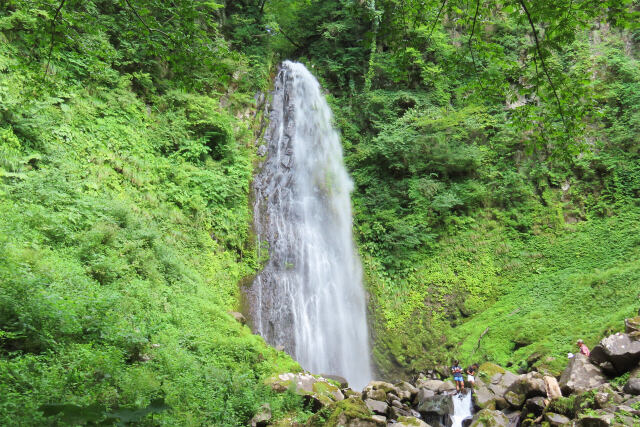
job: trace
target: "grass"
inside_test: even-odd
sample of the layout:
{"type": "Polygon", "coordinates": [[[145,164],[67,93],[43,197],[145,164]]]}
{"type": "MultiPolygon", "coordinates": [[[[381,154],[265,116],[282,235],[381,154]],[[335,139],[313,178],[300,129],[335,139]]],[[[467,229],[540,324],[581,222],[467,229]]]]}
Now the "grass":
{"type": "Polygon", "coordinates": [[[624,329],[623,319],[636,313],[638,288],[629,284],[640,282],[640,211],[635,207],[629,207],[618,216],[593,219],[534,236],[520,237],[509,233],[492,221],[478,221],[472,229],[442,241],[437,252],[429,256],[405,278],[395,282],[380,274],[374,276],[375,264],[365,257],[369,273],[369,286],[375,298],[374,320],[379,324],[375,355],[382,369],[398,375],[405,369],[419,371],[454,357],[466,364],[489,361],[515,369],[531,365],[558,373],[566,366],[566,353],[575,351],[575,341],[581,337],[591,348],[605,335],[624,329]]]}

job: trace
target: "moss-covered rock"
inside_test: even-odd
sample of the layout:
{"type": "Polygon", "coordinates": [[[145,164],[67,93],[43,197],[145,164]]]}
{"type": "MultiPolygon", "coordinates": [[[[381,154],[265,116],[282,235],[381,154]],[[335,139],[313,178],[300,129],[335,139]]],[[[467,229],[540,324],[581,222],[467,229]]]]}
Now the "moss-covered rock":
{"type": "Polygon", "coordinates": [[[377,421],[373,419],[371,413],[362,399],[356,397],[352,397],[338,402],[335,402],[322,409],[307,421],[306,426],[311,427],[318,427],[322,426],[333,427],[341,426],[348,427],[378,427],[377,421]]]}
{"type": "Polygon", "coordinates": [[[486,362],[481,364],[478,369],[478,373],[477,377],[485,382],[489,382],[491,378],[493,378],[496,373],[504,374],[506,372],[505,369],[500,366],[490,362],[486,362]]]}
{"type": "Polygon", "coordinates": [[[505,427],[509,426],[509,419],[502,412],[485,409],[475,414],[469,427],[478,427],[482,426],[487,427],[505,427]]]}
{"type": "Polygon", "coordinates": [[[265,384],[271,387],[271,389],[277,392],[283,392],[287,390],[291,390],[295,393],[306,397],[307,401],[311,403],[314,410],[318,410],[322,407],[329,405],[334,402],[343,400],[344,396],[341,390],[334,384],[322,377],[304,373],[285,373],[270,377],[265,380],[265,384]]]}
{"type": "Polygon", "coordinates": [[[398,427],[429,427],[429,424],[428,424],[421,420],[417,418],[413,417],[408,417],[402,416],[397,419],[397,423],[395,425],[398,427]]]}

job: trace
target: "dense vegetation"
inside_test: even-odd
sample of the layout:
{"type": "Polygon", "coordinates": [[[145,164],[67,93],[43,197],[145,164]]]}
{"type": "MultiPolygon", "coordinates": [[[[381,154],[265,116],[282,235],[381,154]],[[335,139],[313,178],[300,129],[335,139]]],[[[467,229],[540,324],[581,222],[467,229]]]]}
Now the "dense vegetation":
{"type": "Polygon", "coordinates": [[[251,67],[246,56],[233,52],[219,34],[217,22],[209,22],[211,3],[195,8],[187,1],[166,8],[163,1],[144,8],[139,1],[133,8],[108,2],[67,2],[55,20],[58,2],[8,2],[0,10],[0,277],[0,425],[40,425],[57,422],[76,424],[89,421],[161,423],[168,425],[241,425],[250,419],[263,402],[270,402],[277,416],[302,406],[301,400],[289,394],[275,396],[261,381],[267,374],[299,369],[287,355],[270,348],[226,312],[239,306],[238,281],[253,273],[259,265],[249,244],[250,211],[247,201],[252,170],[251,121],[241,119],[255,90],[239,77],[251,67]],[[171,18],[161,32],[148,30],[171,18]]]}
{"type": "Polygon", "coordinates": [[[592,343],[637,309],[640,274],[640,31],[635,26],[638,5],[626,1],[478,2],[411,0],[370,0],[106,1],[0,0],[0,423],[27,425],[138,417],[145,423],[234,425],[246,423],[264,401],[270,403],[276,417],[303,410],[301,401],[288,394],[275,396],[261,382],[272,372],[295,369],[295,362],[265,345],[226,313],[239,306],[239,285],[259,268],[250,237],[249,185],[254,157],[255,92],[267,90],[277,61],[287,57],[305,62],[328,90],[356,189],[353,196],[356,235],[367,274],[375,360],[383,376],[411,375],[457,354],[465,361],[489,359],[515,368],[526,365],[558,371],[578,336],[592,343]]]}
{"type": "Polygon", "coordinates": [[[466,362],[490,359],[515,368],[532,365],[558,372],[579,336],[592,343],[636,310],[639,286],[638,239],[640,180],[640,64],[638,60],[640,32],[634,24],[638,7],[626,2],[439,2],[390,0],[364,3],[345,1],[300,2],[293,13],[278,13],[280,29],[290,42],[288,53],[312,65],[332,94],[336,121],[342,132],[348,166],[357,185],[354,195],[356,230],[368,277],[375,336],[375,359],[383,375],[413,374],[456,355],[466,362]]]}

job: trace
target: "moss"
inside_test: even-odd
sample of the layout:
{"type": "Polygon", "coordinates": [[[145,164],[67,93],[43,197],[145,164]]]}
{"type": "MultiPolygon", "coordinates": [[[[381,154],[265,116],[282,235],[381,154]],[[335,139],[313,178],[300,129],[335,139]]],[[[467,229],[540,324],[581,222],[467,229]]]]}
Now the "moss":
{"type": "Polygon", "coordinates": [[[322,409],[307,421],[309,426],[325,426],[332,427],[345,424],[350,420],[358,419],[363,420],[372,420],[372,414],[362,399],[356,397],[352,397],[332,404],[322,409]]]}
{"type": "Polygon", "coordinates": [[[499,373],[503,374],[506,372],[505,369],[496,364],[489,362],[485,362],[478,367],[478,376],[481,378],[485,378],[489,380],[496,374],[499,373]]]}
{"type": "Polygon", "coordinates": [[[402,416],[397,419],[398,423],[403,423],[404,425],[415,426],[420,426],[421,424],[419,420],[414,417],[406,417],[402,416]]]}
{"type": "Polygon", "coordinates": [[[568,397],[561,397],[550,402],[548,410],[550,412],[557,413],[571,418],[575,417],[576,409],[576,395],[572,395],[568,397]]]}
{"type": "Polygon", "coordinates": [[[333,396],[333,394],[339,391],[339,388],[336,386],[327,382],[322,381],[318,381],[313,384],[313,391],[316,393],[325,395],[329,395],[333,396]]]}

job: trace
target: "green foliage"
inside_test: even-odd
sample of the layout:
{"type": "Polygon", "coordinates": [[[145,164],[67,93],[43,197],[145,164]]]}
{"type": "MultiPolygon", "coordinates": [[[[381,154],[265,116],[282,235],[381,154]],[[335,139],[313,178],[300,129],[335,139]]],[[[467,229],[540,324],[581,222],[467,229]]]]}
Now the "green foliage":
{"type": "Polygon", "coordinates": [[[334,97],[330,100],[343,138],[345,158],[356,185],[353,197],[355,230],[365,267],[375,334],[374,358],[382,372],[392,376],[420,371],[455,354],[464,361],[491,360],[516,368],[531,363],[556,371],[563,367],[566,353],[578,336],[594,341],[603,334],[619,327],[633,300],[623,284],[638,282],[635,241],[626,231],[637,228],[638,176],[637,96],[640,92],[638,50],[633,24],[636,12],[628,2],[580,3],[518,2],[503,4],[480,2],[471,5],[458,2],[385,0],[374,2],[294,2],[292,7],[274,1],[274,18],[284,33],[282,52],[308,62],[334,97]],[[478,348],[478,337],[489,327],[478,348]],[[580,247],[578,256],[571,243],[580,247]]]}
{"type": "MultiPolygon", "coordinates": [[[[58,3],[15,2],[0,12],[0,38],[11,43],[0,43],[0,320],[0,424],[31,425],[96,422],[183,425],[245,425],[263,403],[270,403],[277,417],[304,410],[303,401],[271,392],[261,381],[272,373],[300,369],[289,357],[270,348],[226,312],[240,307],[238,282],[254,273],[258,264],[249,243],[250,210],[247,202],[253,155],[247,147],[251,135],[250,124],[235,119],[236,109],[246,109],[246,93],[225,95],[232,109],[221,108],[220,95],[204,90],[227,85],[231,78],[212,64],[218,60],[205,52],[217,49],[224,56],[224,40],[216,38],[212,20],[195,19],[206,6],[179,2],[170,4],[129,2],[152,31],[146,31],[126,2],[116,5],[87,2],[66,3],[55,25],[53,52],[48,73],[44,76],[50,37],[48,32],[58,3]],[[168,20],[174,27],[168,40],[154,28],[168,20]],[[178,78],[159,70],[162,64],[183,76],[178,78]]],[[[242,68],[243,59],[234,54],[221,59],[242,68]]]]}

